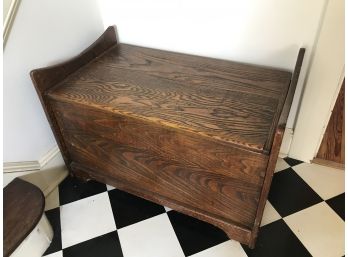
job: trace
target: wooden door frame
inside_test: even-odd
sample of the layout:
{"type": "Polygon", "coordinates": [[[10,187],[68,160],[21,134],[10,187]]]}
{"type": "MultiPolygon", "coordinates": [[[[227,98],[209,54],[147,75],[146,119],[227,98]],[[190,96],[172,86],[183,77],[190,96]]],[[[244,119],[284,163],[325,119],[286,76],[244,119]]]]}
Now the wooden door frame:
{"type": "Polygon", "coordinates": [[[312,162],[322,165],[336,168],[344,170],[344,164],[345,146],[344,141],[345,137],[344,128],[345,119],[344,115],[345,115],[344,105],[345,101],[345,83],[344,80],[340,88],[339,93],[332,112],[331,111],[330,119],[316,155],[312,162]],[[340,149],[339,154],[336,150],[340,149]]]}
{"type": "Polygon", "coordinates": [[[304,161],[309,162],[315,157],[319,148],[333,109],[341,86],[344,78],[345,57],[344,34],[344,0],[329,0],[326,10],[311,64],[309,68],[305,82],[305,87],[296,122],[294,128],[294,133],[289,153],[290,157],[304,161]]]}

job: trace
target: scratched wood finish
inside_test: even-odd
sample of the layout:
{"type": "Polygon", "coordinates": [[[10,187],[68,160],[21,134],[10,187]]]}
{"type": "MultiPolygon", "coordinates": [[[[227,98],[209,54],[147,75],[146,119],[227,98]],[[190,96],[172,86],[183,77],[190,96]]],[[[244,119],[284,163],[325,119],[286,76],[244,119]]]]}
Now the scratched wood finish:
{"type": "MultiPolygon", "coordinates": [[[[305,49],[301,48],[298,53],[294,71],[292,77],[290,85],[287,91],[286,98],[280,114],[278,122],[274,136],[266,170],[265,178],[264,179],[259,200],[255,219],[252,231],[250,237],[249,246],[254,247],[258,233],[267,199],[269,192],[275,168],[276,164],[278,158],[283,137],[285,129],[287,118],[289,114],[301,69],[305,53],[305,49]]],[[[272,131],[269,132],[272,133],[272,131]]]]}
{"type": "Polygon", "coordinates": [[[65,62],[66,74],[50,78],[52,72],[61,71],[59,65],[47,72],[41,68],[32,73],[32,78],[45,109],[49,112],[48,118],[55,133],[70,172],[75,176],[85,179],[93,179],[116,186],[122,190],[161,204],[210,223],[224,230],[230,238],[240,241],[250,247],[254,246],[268,193],[283,134],[285,123],[290,109],[304,54],[304,49],[300,50],[294,73],[275,69],[140,47],[118,43],[108,35],[117,35],[112,27],[84,53],[92,52],[96,45],[101,51],[87,62],[80,55],[70,62],[82,64],[75,70],[65,62]],[[40,74],[38,81],[35,73],[40,74]]]}
{"type": "Polygon", "coordinates": [[[106,30],[92,45],[75,57],[65,62],[48,67],[33,70],[29,73],[32,80],[50,125],[63,157],[65,164],[69,169],[71,161],[64,145],[62,135],[57,127],[56,121],[49,104],[46,101],[45,95],[48,90],[56,85],[70,75],[75,72],[81,67],[85,65],[116,44],[117,44],[115,27],[109,26],[106,30]]]}
{"type": "Polygon", "coordinates": [[[74,162],[71,163],[71,168],[75,175],[85,180],[92,179],[117,187],[119,189],[135,195],[162,205],[167,206],[175,210],[212,224],[221,229],[225,231],[225,232],[231,239],[236,240],[251,247],[253,247],[251,240],[251,233],[250,229],[234,223],[226,221],[220,217],[213,215],[208,212],[201,212],[196,209],[189,206],[183,205],[182,202],[177,202],[173,199],[169,199],[159,194],[157,194],[140,189],[136,186],[137,187],[132,187],[128,184],[114,176],[111,176],[111,174],[105,175],[90,168],[74,162]]]}
{"type": "Polygon", "coordinates": [[[287,72],[201,57],[187,55],[122,44],[118,44],[98,59],[74,73],[59,87],[55,89],[51,96],[60,99],[65,99],[128,115],[135,116],[157,122],[167,126],[176,127],[260,151],[270,149],[263,149],[268,141],[272,141],[273,135],[269,135],[270,128],[277,125],[274,119],[281,110],[277,110],[278,105],[282,106],[291,77],[291,73],[287,72]]]}
{"type": "Polygon", "coordinates": [[[112,175],[127,182],[131,185],[166,197],[193,207],[202,212],[209,208],[211,213],[225,219],[251,228],[253,224],[259,195],[267,162],[267,158],[263,155],[236,148],[231,147],[195,134],[160,126],[128,117],[103,112],[86,107],[76,106],[59,102],[53,104],[60,128],[64,131],[67,148],[73,160],[77,162],[112,175]]]}
{"type": "Polygon", "coordinates": [[[9,256],[23,241],[32,231],[42,217],[44,209],[45,201],[43,194],[37,187],[32,184],[18,178],[16,178],[4,188],[3,217],[4,230],[3,233],[4,237],[3,246],[3,250],[4,256],[9,256]]]}

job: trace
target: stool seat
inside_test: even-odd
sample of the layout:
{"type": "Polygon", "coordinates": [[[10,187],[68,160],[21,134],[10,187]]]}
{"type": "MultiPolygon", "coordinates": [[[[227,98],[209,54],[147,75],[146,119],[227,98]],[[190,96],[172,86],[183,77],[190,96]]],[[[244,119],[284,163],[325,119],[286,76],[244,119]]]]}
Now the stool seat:
{"type": "Polygon", "coordinates": [[[3,192],[4,208],[4,224],[4,242],[3,246],[4,256],[9,256],[22,242],[32,231],[39,222],[44,213],[45,200],[44,196],[40,189],[32,184],[18,178],[16,178],[5,187],[3,192]]]}

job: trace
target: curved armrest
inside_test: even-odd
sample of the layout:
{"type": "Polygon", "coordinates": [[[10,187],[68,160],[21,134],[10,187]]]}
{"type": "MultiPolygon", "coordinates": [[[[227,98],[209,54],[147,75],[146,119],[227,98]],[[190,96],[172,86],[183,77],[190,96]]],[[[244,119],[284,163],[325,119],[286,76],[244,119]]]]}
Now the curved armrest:
{"type": "Polygon", "coordinates": [[[48,90],[62,81],[68,76],[80,68],[99,56],[117,44],[116,30],[114,26],[109,26],[106,30],[92,45],[75,57],[62,63],[48,67],[34,70],[29,73],[43,107],[48,120],[60,149],[67,168],[70,169],[70,158],[65,146],[61,131],[54,129],[58,127],[56,119],[51,107],[46,101],[45,94],[48,90]]]}
{"type": "Polygon", "coordinates": [[[109,26],[106,30],[92,45],[75,57],[62,63],[48,67],[32,70],[30,73],[31,78],[36,89],[38,94],[41,95],[47,90],[58,83],[65,79],[69,75],[74,72],[78,69],[97,57],[112,47],[117,44],[116,31],[115,26],[109,26]]]}

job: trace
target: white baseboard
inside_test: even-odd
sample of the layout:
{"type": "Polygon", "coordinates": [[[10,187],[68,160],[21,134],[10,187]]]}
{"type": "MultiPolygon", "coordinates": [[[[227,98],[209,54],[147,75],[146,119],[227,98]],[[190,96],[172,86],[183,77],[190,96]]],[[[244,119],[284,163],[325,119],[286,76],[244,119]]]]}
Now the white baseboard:
{"type": "Polygon", "coordinates": [[[5,173],[14,172],[18,172],[35,171],[42,170],[46,165],[48,163],[52,160],[58,155],[60,151],[57,145],[54,147],[44,155],[38,160],[34,161],[13,162],[7,162],[3,163],[3,172],[5,173]]]}
{"type": "Polygon", "coordinates": [[[51,169],[47,169],[20,176],[20,178],[35,185],[39,188],[40,188],[44,195],[46,196],[54,190],[65,178],[68,174],[68,169],[64,166],[59,166],[51,169]]]}
{"type": "Polygon", "coordinates": [[[5,186],[13,180],[14,178],[19,177],[35,185],[41,189],[46,197],[63,179],[67,176],[68,172],[61,155],[58,146],[55,146],[38,160],[36,161],[16,162],[12,162],[4,163],[3,186],[5,186]]]}
{"type": "Polygon", "coordinates": [[[48,163],[56,157],[60,152],[60,150],[58,146],[57,145],[54,147],[43,156],[39,159],[40,169],[41,169],[48,163]]]}
{"type": "Polygon", "coordinates": [[[22,172],[31,171],[40,170],[41,167],[39,162],[37,161],[27,161],[23,162],[11,162],[3,163],[3,171],[4,173],[17,172],[22,172]]]}
{"type": "Polygon", "coordinates": [[[283,158],[287,156],[288,156],[293,137],[293,129],[291,128],[285,128],[282,144],[280,150],[279,156],[283,158]]]}

